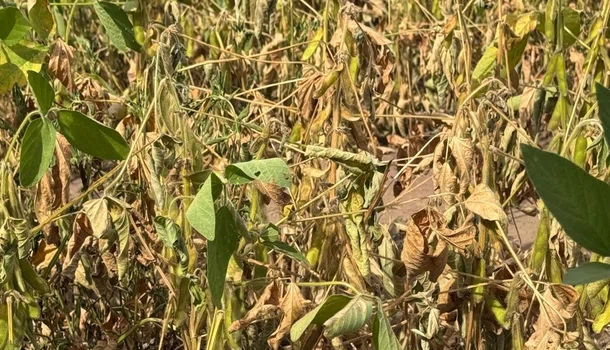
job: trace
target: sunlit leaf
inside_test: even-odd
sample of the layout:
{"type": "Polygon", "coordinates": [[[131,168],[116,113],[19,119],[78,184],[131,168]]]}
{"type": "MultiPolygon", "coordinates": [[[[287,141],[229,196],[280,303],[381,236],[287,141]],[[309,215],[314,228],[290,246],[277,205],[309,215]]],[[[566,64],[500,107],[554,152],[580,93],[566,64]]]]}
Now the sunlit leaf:
{"type": "Polygon", "coordinates": [[[220,194],[222,190],[222,183],[215,173],[210,173],[189,207],[186,213],[186,218],[191,226],[207,239],[211,241],[215,240],[216,228],[216,219],[214,201],[220,194]]]}
{"type": "Polygon", "coordinates": [[[225,176],[230,183],[237,184],[245,184],[255,180],[272,183],[282,187],[290,187],[291,183],[291,175],[290,170],[285,161],[279,158],[271,158],[273,159],[254,160],[247,162],[231,164],[225,168],[225,176]]]}
{"type": "Polygon", "coordinates": [[[302,61],[306,61],[313,56],[313,55],[319,46],[323,36],[324,32],[323,28],[319,28],[316,32],[312,40],[307,47],[304,52],[301,58],[302,61]]]}
{"type": "Polygon", "coordinates": [[[29,71],[40,72],[47,52],[47,47],[31,42],[25,41],[12,46],[0,45],[0,94],[7,92],[16,84],[22,86],[26,84],[27,80],[27,75],[29,71]]]}
{"type": "Polygon", "coordinates": [[[492,45],[488,47],[481,58],[476,65],[472,73],[472,80],[475,81],[480,82],[491,75],[496,64],[497,54],[498,48],[492,45]]]}
{"type": "Polygon", "coordinates": [[[34,71],[33,71],[28,71],[28,82],[33,92],[40,109],[42,115],[45,115],[52,106],[54,99],[55,94],[53,89],[49,82],[39,73],[34,71]]]}
{"type": "Polygon", "coordinates": [[[12,46],[17,44],[26,36],[30,29],[30,24],[21,11],[15,7],[6,7],[1,9],[0,10],[0,39],[6,46],[12,46]]]}
{"type": "Polygon", "coordinates": [[[324,302],[314,309],[312,310],[292,325],[290,332],[290,337],[293,342],[298,340],[304,333],[311,324],[322,325],[330,318],[346,306],[350,302],[351,298],[340,294],[336,294],[328,297],[324,302]]]}
{"type": "Polygon", "coordinates": [[[112,43],[121,51],[125,52],[129,49],[136,51],[140,51],[141,47],[136,40],[132,23],[127,15],[120,6],[113,3],[98,1],[94,3],[94,8],[102,23],[112,43]]]}
{"type": "Polygon", "coordinates": [[[49,167],[53,158],[56,138],[56,131],[51,121],[44,116],[31,122],[27,128],[22,142],[20,160],[20,181],[23,186],[28,187],[35,185],[42,177],[49,167]]]}
{"type": "Polygon", "coordinates": [[[384,312],[382,304],[379,301],[377,305],[377,309],[373,323],[373,346],[378,350],[398,350],[403,349],[397,338],[393,330],[389,321],[384,312]]]}
{"type": "Polygon", "coordinates": [[[173,248],[176,243],[179,239],[181,235],[181,229],[171,218],[162,216],[157,216],[154,220],[154,224],[157,234],[166,247],[173,248]]]}
{"type": "Polygon", "coordinates": [[[326,328],[325,333],[326,337],[330,339],[348,333],[356,331],[366,324],[371,316],[372,312],[372,303],[360,294],[351,300],[347,305],[323,323],[326,328]]]}
{"type": "Polygon", "coordinates": [[[92,199],[86,202],[82,206],[84,211],[90,222],[94,235],[98,238],[104,238],[106,234],[111,227],[112,222],[111,221],[110,215],[106,198],[103,197],[101,198],[92,199]]]}
{"type": "Polygon", "coordinates": [[[604,182],[595,178],[570,161],[556,154],[540,150],[528,145],[523,144],[521,147],[524,158],[527,173],[535,188],[549,210],[561,225],[569,237],[584,247],[603,256],[610,256],[610,212],[606,209],[610,207],[610,186],[604,182]]]}
{"type": "Polygon", "coordinates": [[[42,39],[47,39],[52,30],[53,30],[54,24],[53,16],[49,8],[48,0],[34,0],[33,4],[29,9],[28,14],[30,21],[31,25],[38,34],[42,39]]]}
{"type": "Polygon", "coordinates": [[[118,132],[77,111],[65,110],[60,110],[58,119],[61,133],[65,136],[72,146],[83,152],[99,158],[111,160],[125,160],[129,152],[129,145],[118,132]]]}

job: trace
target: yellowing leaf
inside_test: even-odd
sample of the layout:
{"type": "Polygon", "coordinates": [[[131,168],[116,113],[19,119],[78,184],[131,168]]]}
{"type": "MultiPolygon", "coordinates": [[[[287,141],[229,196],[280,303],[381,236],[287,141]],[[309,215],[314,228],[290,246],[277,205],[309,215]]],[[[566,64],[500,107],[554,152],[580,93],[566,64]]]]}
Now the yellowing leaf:
{"type": "Polygon", "coordinates": [[[48,0],[29,0],[28,5],[29,10],[28,14],[32,27],[34,28],[41,38],[46,40],[49,36],[54,27],[54,23],[53,16],[49,8],[48,0]]]}
{"type": "Polygon", "coordinates": [[[497,54],[498,50],[497,47],[492,45],[488,47],[481,58],[476,65],[473,71],[472,76],[472,80],[480,83],[483,80],[491,75],[496,64],[497,54]]]}
{"type": "Polygon", "coordinates": [[[497,221],[503,224],[507,224],[508,220],[507,216],[498,200],[496,195],[486,184],[478,184],[471,195],[465,202],[465,206],[471,211],[484,219],[492,221],[497,221]]]}
{"type": "Polygon", "coordinates": [[[319,46],[322,39],[324,33],[323,28],[319,28],[316,32],[312,40],[305,50],[301,58],[302,61],[306,61],[310,58],[311,58],[319,46]]]}
{"type": "Polygon", "coordinates": [[[22,86],[26,84],[28,71],[40,72],[47,51],[46,47],[33,42],[24,41],[12,46],[0,45],[0,79],[0,94],[7,92],[16,84],[22,86]]]}

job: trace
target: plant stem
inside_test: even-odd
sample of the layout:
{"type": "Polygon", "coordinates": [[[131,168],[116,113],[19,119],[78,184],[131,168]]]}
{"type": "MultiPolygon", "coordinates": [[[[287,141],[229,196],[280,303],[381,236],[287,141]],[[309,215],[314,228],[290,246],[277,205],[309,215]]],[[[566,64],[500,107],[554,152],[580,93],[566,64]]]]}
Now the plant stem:
{"type": "MultiPolygon", "coordinates": [[[[70,33],[72,24],[73,17],[76,11],[75,11],[77,7],[80,0],[76,0],[75,2],[70,5],[72,5],[66,27],[65,36],[65,41],[67,45],[69,42],[70,33]]],[[[69,5],[67,4],[62,4],[65,5],[69,5]]]]}

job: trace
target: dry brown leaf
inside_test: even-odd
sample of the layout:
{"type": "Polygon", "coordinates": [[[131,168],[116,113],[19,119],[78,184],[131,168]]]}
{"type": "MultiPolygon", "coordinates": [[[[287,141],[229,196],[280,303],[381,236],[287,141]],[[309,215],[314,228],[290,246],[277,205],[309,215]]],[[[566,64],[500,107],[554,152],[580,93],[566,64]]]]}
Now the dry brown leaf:
{"type": "Polygon", "coordinates": [[[58,133],[55,154],[57,162],[56,164],[58,173],[57,178],[59,181],[56,180],[55,184],[56,188],[56,193],[60,193],[61,205],[67,204],[69,200],[71,180],[71,169],[70,160],[72,156],[72,150],[71,146],[65,137],[58,133]]]}
{"type": "Polygon", "coordinates": [[[374,44],[381,46],[387,45],[391,45],[393,42],[385,37],[384,35],[374,29],[367,26],[363,24],[359,24],[360,28],[364,31],[374,44]]]}
{"type": "Polygon", "coordinates": [[[456,248],[461,250],[465,250],[468,246],[474,242],[477,230],[475,226],[471,224],[463,226],[456,230],[444,229],[439,232],[439,236],[443,239],[448,243],[456,248]]]}
{"type": "Polygon", "coordinates": [[[84,269],[81,262],[80,262],[83,251],[87,248],[93,245],[94,241],[92,236],[87,236],[78,249],[74,249],[74,255],[69,258],[67,256],[64,260],[62,268],[62,275],[70,280],[74,280],[81,277],[79,276],[84,273],[84,269]]]}
{"type": "MultiPolygon", "coordinates": [[[[40,181],[37,186],[37,192],[35,202],[35,212],[38,222],[42,222],[48,218],[56,207],[52,172],[47,171],[40,181]]],[[[57,243],[57,227],[54,225],[45,225],[42,230],[47,236],[48,243],[57,243]]]]}
{"type": "Polygon", "coordinates": [[[319,169],[311,167],[304,167],[302,170],[303,175],[308,177],[315,178],[321,178],[327,174],[330,169],[330,166],[327,166],[326,169],[319,169]]]}
{"type": "Polygon", "coordinates": [[[525,87],[521,96],[519,107],[519,112],[520,120],[523,122],[530,121],[531,115],[533,108],[535,97],[537,91],[536,87],[527,86],[525,87]]]}
{"type": "Polygon", "coordinates": [[[106,100],[106,95],[103,88],[98,81],[94,79],[90,76],[85,76],[87,77],[82,78],[77,81],[76,88],[83,98],[83,100],[93,102],[97,109],[107,111],[105,100],[106,100]]]}
{"type": "Polygon", "coordinates": [[[473,140],[463,138],[453,137],[451,140],[451,151],[452,155],[455,159],[457,167],[457,175],[459,175],[459,194],[461,195],[465,193],[469,186],[471,177],[470,174],[473,168],[474,147],[472,141],[473,140]]]}
{"type": "Polygon", "coordinates": [[[457,281],[453,273],[445,273],[439,280],[439,290],[440,292],[437,301],[437,308],[443,313],[448,312],[454,309],[456,305],[454,299],[450,290],[453,289],[457,281]]]}
{"type": "Polygon", "coordinates": [[[319,112],[317,114],[309,124],[309,132],[312,137],[314,137],[323,129],[324,125],[328,119],[331,114],[332,104],[327,104],[327,106],[319,112]]]}
{"type": "Polygon", "coordinates": [[[407,270],[412,275],[418,275],[428,271],[430,272],[429,279],[434,282],[438,279],[444,268],[448,257],[448,250],[446,244],[443,240],[439,239],[432,241],[432,233],[446,229],[446,222],[443,216],[436,210],[428,207],[421,210],[412,215],[407,224],[405,230],[405,240],[401,256],[407,270]]]}
{"type": "Polygon", "coordinates": [[[318,71],[310,67],[305,67],[303,70],[303,76],[306,80],[299,81],[298,85],[297,102],[300,115],[306,121],[310,119],[316,108],[316,101],[313,97],[313,94],[316,89],[316,85],[322,76],[318,71]]]}
{"type": "Polygon", "coordinates": [[[278,349],[281,341],[288,332],[294,323],[303,315],[307,301],[303,296],[299,288],[294,282],[288,285],[286,293],[280,303],[280,308],[283,314],[280,324],[274,333],[269,337],[268,342],[269,346],[274,349],[278,349]]]}
{"type": "Polygon", "coordinates": [[[281,187],[272,183],[264,183],[260,181],[253,181],[255,187],[265,196],[269,198],[274,202],[282,206],[287,205],[291,203],[291,196],[281,187]]]}
{"type": "Polygon", "coordinates": [[[363,277],[358,270],[358,267],[353,263],[349,257],[345,256],[342,261],[343,272],[346,277],[347,281],[357,289],[361,291],[366,290],[363,277]]]}
{"type": "MultiPolygon", "coordinates": [[[[70,167],[71,149],[69,144],[63,136],[58,135],[55,151],[56,163],[51,169],[51,171],[47,171],[38,184],[35,202],[35,211],[38,221],[42,222],[51,215],[52,212],[69,201],[70,177],[71,179],[70,167]]],[[[57,238],[57,225],[44,225],[43,230],[47,236],[48,243],[56,243],[57,238]]]]}
{"type": "Polygon", "coordinates": [[[49,71],[69,90],[73,90],[73,80],[72,76],[71,63],[73,59],[73,48],[66,44],[62,39],[58,37],[53,45],[53,48],[51,52],[49,63],[49,71]]]}
{"type": "Polygon", "coordinates": [[[67,252],[66,261],[72,258],[81,248],[84,242],[87,237],[92,235],[93,233],[89,220],[85,214],[78,214],[74,222],[73,227],[73,232],[71,237],[67,245],[67,252]]]}
{"type": "Polygon", "coordinates": [[[233,332],[242,329],[263,316],[266,317],[276,313],[280,308],[279,291],[277,283],[274,281],[267,286],[253,307],[246,313],[242,319],[234,321],[229,328],[229,332],[233,332]]]}
{"type": "Polygon", "coordinates": [[[108,240],[104,239],[100,239],[99,242],[100,250],[104,252],[101,255],[102,260],[107,271],[109,279],[118,276],[118,266],[114,246],[109,248],[108,244],[108,240]]]}
{"type": "Polygon", "coordinates": [[[32,261],[31,261],[33,265],[40,269],[44,269],[48,266],[57,250],[57,246],[52,244],[47,245],[43,239],[32,257],[32,261]]]}
{"type": "MultiPolygon", "coordinates": [[[[562,342],[562,334],[555,330],[563,327],[562,317],[566,322],[574,317],[578,306],[579,294],[573,286],[563,285],[551,285],[545,292],[543,297],[552,307],[545,303],[540,307],[544,307],[546,311],[541,311],[537,321],[533,326],[535,330],[528,340],[525,344],[527,349],[538,350],[552,350],[557,349],[562,342]]],[[[567,333],[568,338],[572,338],[571,334],[567,333]]]]}
{"type": "Polygon", "coordinates": [[[98,238],[104,237],[104,235],[110,228],[112,223],[109,211],[107,202],[105,198],[98,198],[96,199],[92,199],[86,202],[82,206],[84,211],[90,222],[90,226],[92,227],[93,234],[98,238]]]}
{"type": "Polygon", "coordinates": [[[449,205],[454,205],[457,201],[455,196],[458,192],[458,181],[449,164],[450,163],[444,163],[439,173],[438,180],[438,190],[443,194],[443,198],[445,202],[449,205]]]}
{"type": "Polygon", "coordinates": [[[474,213],[487,220],[500,222],[502,224],[507,224],[508,220],[507,216],[502,207],[495,193],[485,184],[478,184],[471,195],[464,203],[467,208],[474,213]]]}
{"type": "Polygon", "coordinates": [[[582,79],[583,75],[583,68],[585,60],[585,58],[584,54],[579,51],[574,47],[570,47],[569,57],[570,61],[575,64],[575,71],[579,81],[582,79]]]}

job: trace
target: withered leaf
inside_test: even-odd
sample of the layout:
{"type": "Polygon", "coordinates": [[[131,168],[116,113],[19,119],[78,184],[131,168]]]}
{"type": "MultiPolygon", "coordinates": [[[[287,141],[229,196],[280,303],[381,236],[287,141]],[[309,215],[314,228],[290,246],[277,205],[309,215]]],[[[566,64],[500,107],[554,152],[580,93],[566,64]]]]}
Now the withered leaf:
{"type": "Polygon", "coordinates": [[[57,246],[52,244],[46,244],[44,240],[41,242],[33,256],[31,261],[33,265],[40,269],[46,268],[49,264],[54,255],[57,251],[57,246]]]}
{"type": "MultiPolygon", "coordinates": [[[[39,183],[37,189],[37,193],[35,201],[35,211],[38,221],[42,222],[50,216],[52,212],[69,201],[70,178],[70,165],[71,149],[64,136],[58,135],[56,140],[55,155],[57,161],[50,171],[46,172],[39,183]]],[[[44,225],[43,232],[49,236],[50,241],[47,243],[54,243],[57,238],[57,225],[44,225]]]]}
{"type": "Polygon", "coordinates": [[[245,314],[243,318],[235,321],[229,327],[229,332],[233,332],[244,328],[264,315],[266,317],[276,312],[280,309],[279,291],[277,283],[273,280],[265,289],[253,307],[245,314]]]}
{"type": "Polygon", "coordinates": [[[257,180],[253,182],[253,183],[258,190],[264,195],[272,200],[276,203],[280,205],[287,205],[291,203],[291,198],[289,194],[281,187],[275,184],[271,183],[265,183],[257,180]]]}
{"type": "Polygon", "coordinates": [[[96,199],[93,199],[83,204],[83,209],[85,213],[89,219],[94,235],[98,238],[102,238],[105,234],[111,227],[112,223],[107,203],[106,198],[100,198],[96,199]]]}
{"type": "Polygon", "coordinates": [[[471,224],[458,228],[457,230],[443,229],[439,231],[439,236],[443,239],[449,244],[460,250],[465,250],[468,246],[474,242],[476,234],[476,227],[471,224]]]}
{"type": "Polygon", "coordinates": [[[67,203],[69,201],[71,178],[71,169],[70,160],[72,156],[72,151],[71,146],[65,137],[58,133],[56,139],[56,149],[55,154],[57,162],[56,164],[58,172],[58,176],[59,181],[56,181],[56,192],[60,194],[62,205],[67,203]]]}
{"type": "Polygon", "coordinates": [[[69,90],[73,90],[73,81],[71,65],[73,58],[73,48],[66,44],[62,39],[58,37],[53,45],[53,48],[51,52],[49,63],[49,71],[69,90]]]}
{"type": "Polygon", "coordinates": [[[458,180],[450,166],[449,163],[444,163],[442,166],[438,175],[437,186],[438,184],[438,189],[443,195],[443,199],[447,204],[452,205],[457,202],[455,196],[458,192],[458,180]]]}
{"type": "Polygon", "coordinates": [[[443,216],[439,212],[432,208],[425,208],[412,215],[407,224],[405,230],[405,241],[401,255],[401,258],[408,272],[413,275],[419,275],[425,272],[429,272],[430,281],[435,282],[443,271],[448,257],[448,251],[446,243],[441,239],[433,239],[433,233],[446,229],[446,222],[443,216]]]}
{"type": "MultiPolygon", "coordinates": [[[[52,172],[46,172],[40,181],[37,186],[37,192],[35,202],[35,212],[38,222],[44,222],[51,214],[56,206],[54,191],[52,172]]],[[[43,226],[43,231],[48,237],[51,234],[52,226],[50,225],[43,226]]]]}
{"type": "Polygon", "coordinates": [[[451,146],[452,156],[455,158],[457,167],[457,172],[459,176],[460,189],[459,193],[464,194],[468,188],[470,181],[470,173],[473,168],[474,146],[473,148],[472,140],[458,137],[453,137],[451,140],[451,146]]]}
{"type": "Polygon", "coordinates": [[[500,222],[502,224],[508,224],[508,218],[501,205],[495,193],[485,184],[478,184],[471,195],[464,203],[467,208],[474,213],[487,220],[500,222]]]}
{"type": "Polygon", "coordinates": [[[385,45],[391,45],[393,42],[385,37],[384,35],[374,29],[367,26],[363,24],[359,24],[360,28],[364,31],[374,44],[382,46],[385,45]]]}
{"type": "Polygon", "coordinates": [[[299,288],[294,282],[288,285],[286,293],[280,303],[280,308],[283,314],[279,327],[276,330],[270,337],[268,341],[269,346],[274,349],[278,349],[281,341],[290,331],[291,326],[304,314],[306,302],[299,288]]]}
{"type": "MultiPolygon", "coordinates": [[[[544,292],[543,297],[549,305],[544,303],[542,307],[546,308],[546,312],[540,312],[540,315],[533,327],[535,330],[525,344],[527,349],[546,350],[557,349],[562,341],[562,334],[556,330],[563,327],[562,317],[566,322],[573,318],[578,307],[579,293],[572,286],[564,285],[552,285],[544,292]]],[[[571,334],[567,333],[568,337],[571,334]]]]}

